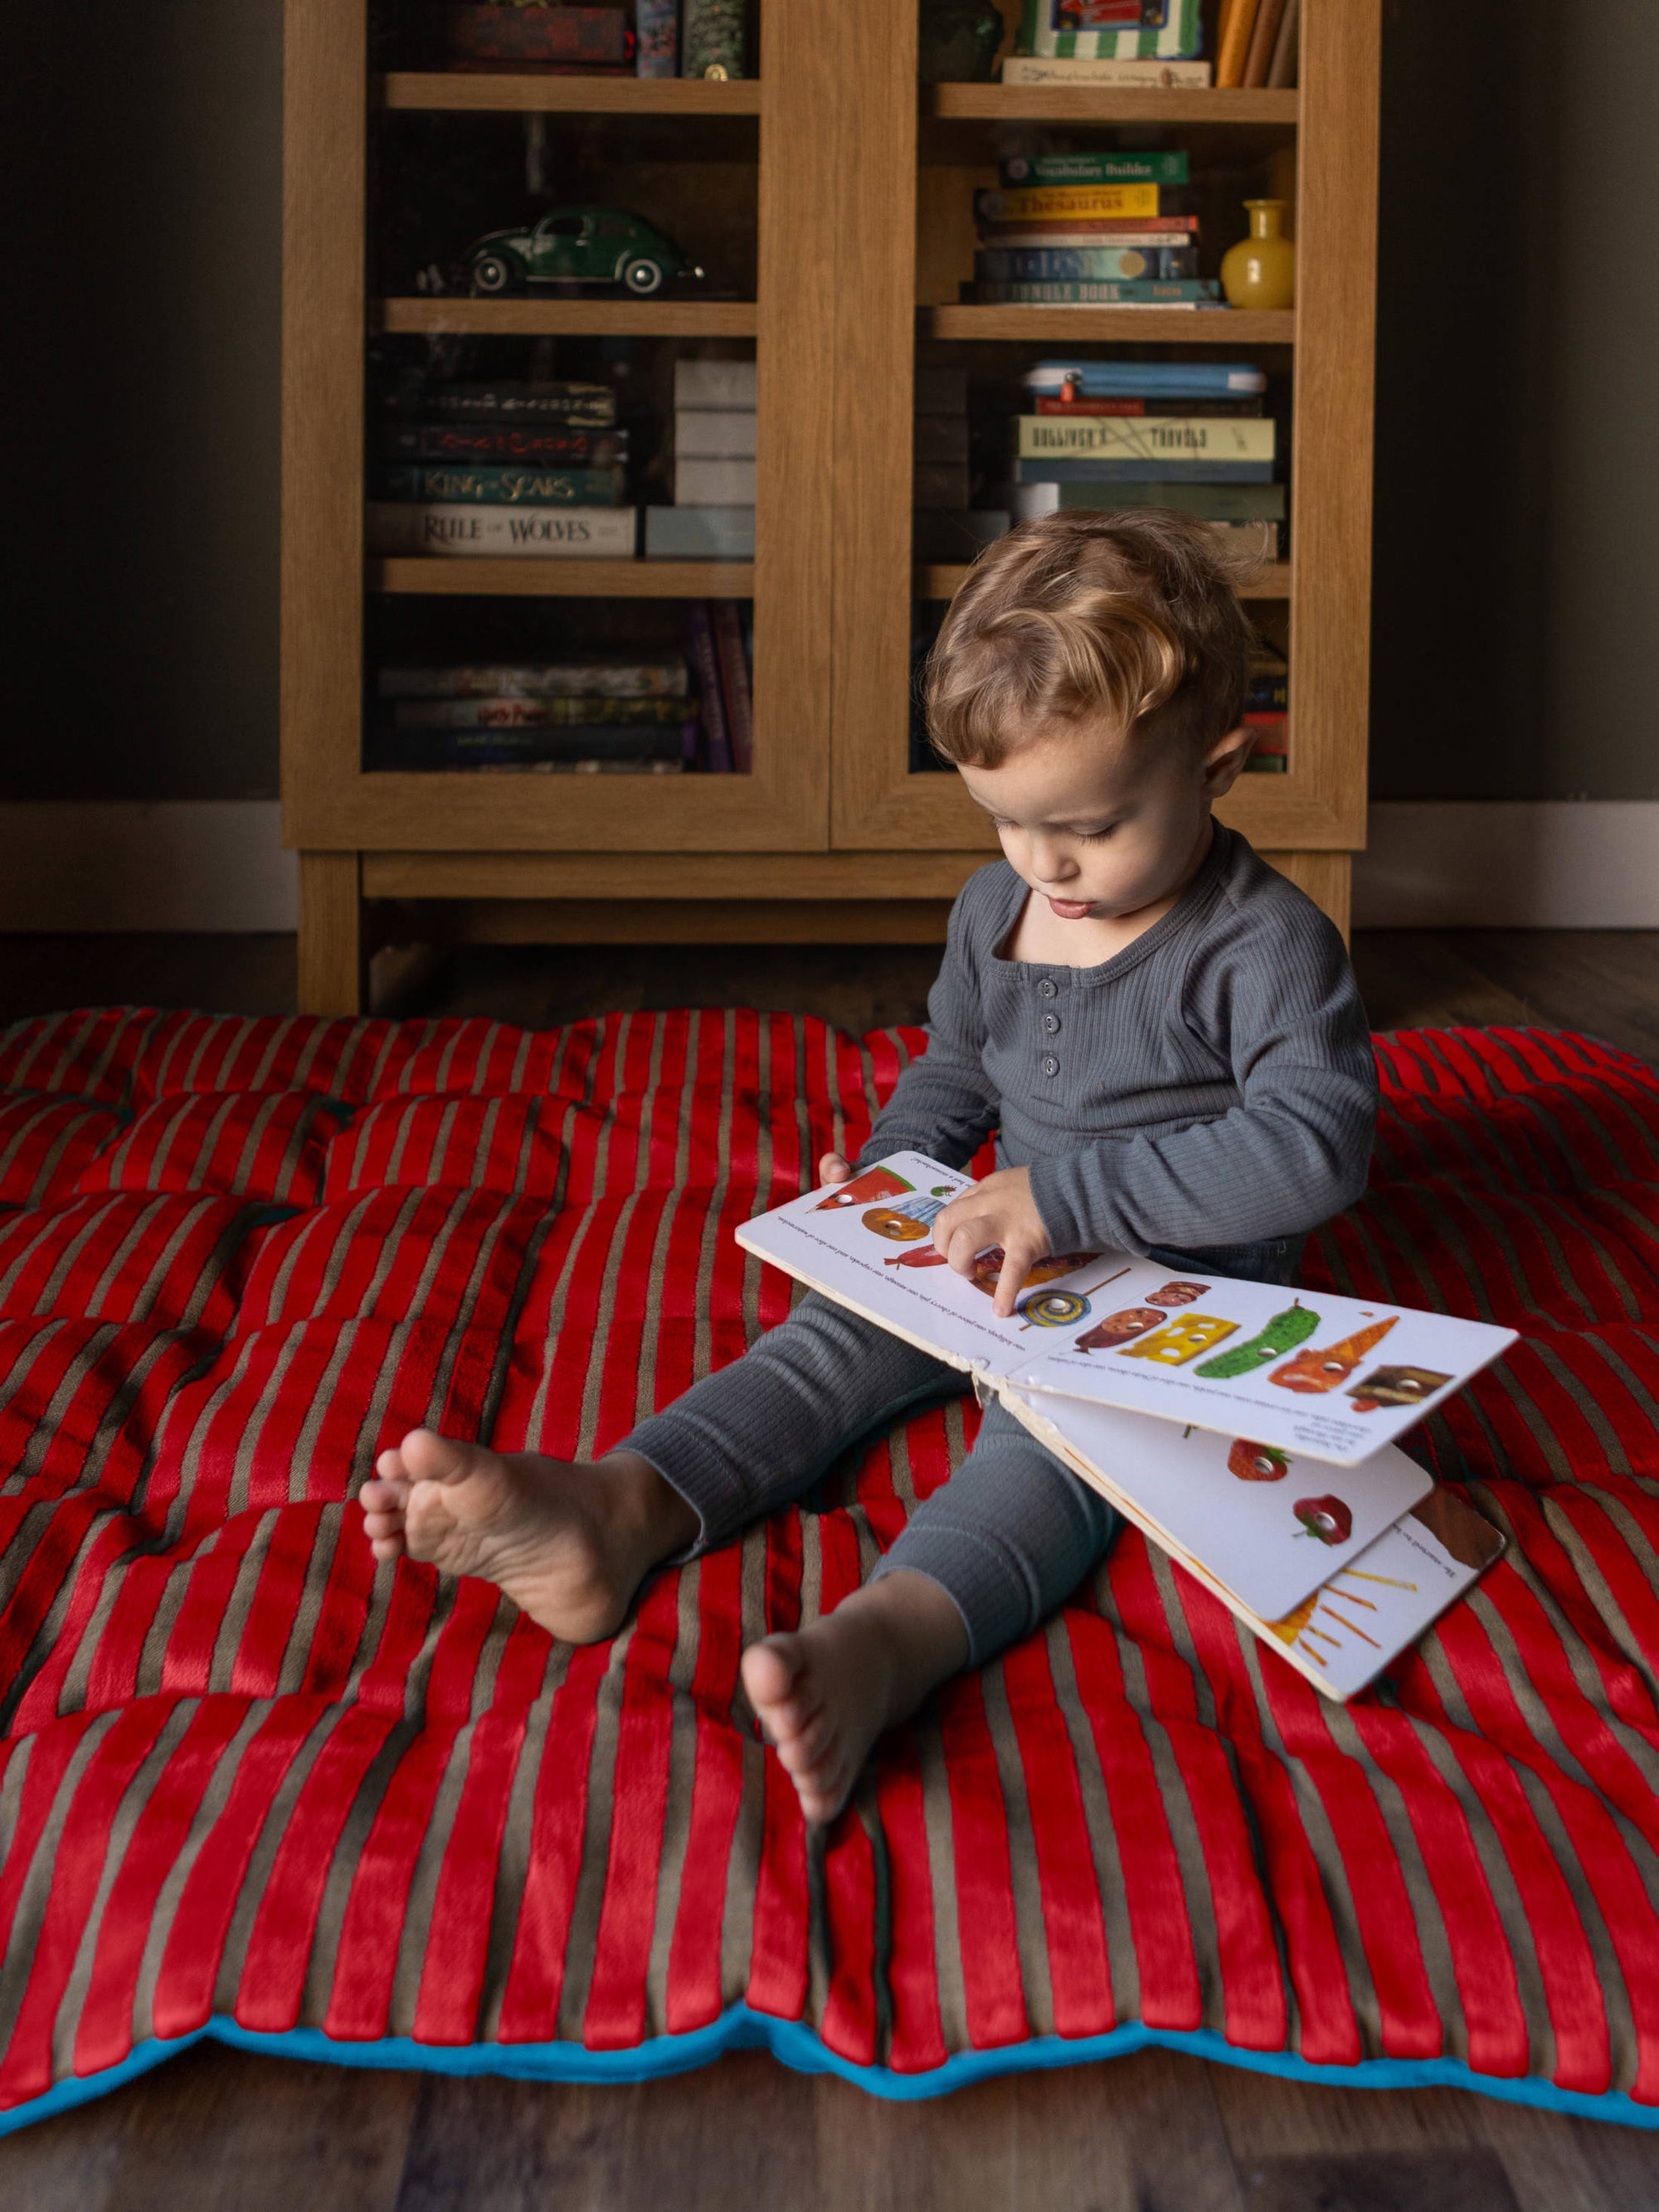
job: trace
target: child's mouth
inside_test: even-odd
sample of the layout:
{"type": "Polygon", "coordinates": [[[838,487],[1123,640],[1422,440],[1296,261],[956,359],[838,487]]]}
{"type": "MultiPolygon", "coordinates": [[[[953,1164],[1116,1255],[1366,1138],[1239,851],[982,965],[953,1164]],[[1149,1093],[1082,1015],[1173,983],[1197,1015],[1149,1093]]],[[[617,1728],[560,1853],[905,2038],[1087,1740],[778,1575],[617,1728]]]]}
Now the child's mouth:
{"type": "Polygon", "coordinates": [[[1085,918],[1092,913],[1092,902],[1065,900],[1049,896],[1048,902],[1054,914],[1060,918],[1073,920],[1085,918]]]}

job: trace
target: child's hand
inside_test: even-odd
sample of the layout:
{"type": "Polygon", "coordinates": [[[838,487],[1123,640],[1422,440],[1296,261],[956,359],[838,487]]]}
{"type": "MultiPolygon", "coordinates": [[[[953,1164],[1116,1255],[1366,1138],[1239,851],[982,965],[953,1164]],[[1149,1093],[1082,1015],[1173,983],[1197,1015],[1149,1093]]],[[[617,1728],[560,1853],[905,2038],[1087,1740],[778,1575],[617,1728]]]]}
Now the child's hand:
{"type": "Polygon", "coordinates": [[[841,1183],[848,1180],[852,1173],[850,1164],[844,1157],[835,1152],[829,1152],[821,1157],[817,1164],[817,1174],[820,1185],[841,1183]]]}
{"type": "Polygon", "coordinates": [[[1028,1169],[1002,1169],[971,1186],[939,1213],[933,1224],[933,1243],[957,1273],[970,1273],[975,1257],[988,1247],[1000,1245],[1005,1255],[994,1296],[994,1310],[1000,1318],[1011,1316],[1030,1268],[1051,1250],[1048,1237],[1031,1196],[1028,1169]]]}

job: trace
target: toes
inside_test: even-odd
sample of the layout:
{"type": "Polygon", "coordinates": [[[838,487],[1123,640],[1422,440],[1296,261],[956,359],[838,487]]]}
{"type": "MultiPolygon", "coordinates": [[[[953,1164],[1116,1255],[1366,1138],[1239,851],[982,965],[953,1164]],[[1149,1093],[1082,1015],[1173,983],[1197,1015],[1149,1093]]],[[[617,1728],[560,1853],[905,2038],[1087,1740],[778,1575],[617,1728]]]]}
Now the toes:
{"type": "Polygon", "coordinates": [[[801,1699],[800,1692],[805,1688],[804,1662],[794,1637],[777,1636],[753,1644],[743,1655],[740,1669],[744,1689],[757,1711],[763,1709],[768,1727],[775,1733],[790,1723],[785,1714],[798,1703],[802,1708],[793,1724],[798,1726],[812,1707],[801,1699]]]}
{"type": "Polygon", "coordinates": [[[472,1474],[495,1469],[501,1465],[497,1455],[473,1443],[442,1437],[425,1428],[409,1432],[394,1455],[401,1463],[401,1471],[410,1482],[447,1484],[459,1482],[472,1474]]]}
{"type": "Polygon", "coordinates": [[[406,1505],[410,1486],[406,1480],[382,1477],[367,1480],[359,1490],[359,1501],[366,1513],[402,1513],[406,1505]]]}

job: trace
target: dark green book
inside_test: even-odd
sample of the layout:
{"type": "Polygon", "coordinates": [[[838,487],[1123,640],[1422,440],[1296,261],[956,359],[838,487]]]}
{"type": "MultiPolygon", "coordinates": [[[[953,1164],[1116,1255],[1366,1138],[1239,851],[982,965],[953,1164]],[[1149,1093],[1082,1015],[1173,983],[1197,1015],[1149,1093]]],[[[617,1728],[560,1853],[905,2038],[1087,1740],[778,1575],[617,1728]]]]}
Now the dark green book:
{"type": "Polygon", "coordinates": [[[1000,163],[1000,179],[1005,188],[1033,185],[1087,185],[1139,181],[1180,186],[1188,182],[1188,154],[1182,150],[1145,153],[1056,153],[1011,155],[1000,163]]]}

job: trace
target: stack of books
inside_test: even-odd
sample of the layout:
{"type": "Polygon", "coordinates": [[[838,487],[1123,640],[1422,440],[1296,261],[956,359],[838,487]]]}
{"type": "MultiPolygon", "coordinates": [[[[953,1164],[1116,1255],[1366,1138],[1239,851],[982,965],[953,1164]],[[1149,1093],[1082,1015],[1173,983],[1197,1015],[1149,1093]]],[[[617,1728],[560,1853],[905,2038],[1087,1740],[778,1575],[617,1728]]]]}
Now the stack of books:
{"type": "Polygon", "coordinates": [[[1218,281],[1198,274],[1198,223],[1195,216],[1164,211],[1164,191],[1188,181],[1188,156],[1183,150],[1146,154],[1055,154],[1013,156],[1002,161],[1000,188],[976,191],[975,207],[979,240],[973,281],[963,287],[963,298],[969,303],[1216,309],[1222,307],[1218,281]]]}
{"type": "Polygon", "coordinates": [[[983,548],[1008,530],[1011,518],[1006,510],[975,509],[972,505],[968,377],[958,367],[918,367],[915,380],[913,468],[913,557],[919,562],[953,564],[970,562],[983,548]]]}
{"type": "Polygon", "coordinates": [[[573,774],[676,774],[696,764],[701,726],[684,658],[671,654],[633,659],[611,655],[570,656],[540,664],[385,665],[378,674],[379,713],[368,733],[368,766],[376,769],[510,771],[573,774]]]}
{"type": "Polygon", "coordinates": [[[1244,721],[1255,732],[1255,741],[1248,766],[1250,772],[1284,774],[1288,769],[1288,665],[1283,655],[1265,641],[1258,641],[1258,649],[1251,659],[1244,721]]]}
{"type": "Polygon", "coordinates": [[[686,609],[687,653],[698,685],[697,739],[690,763],[710,774],[749,773],[752,768],[752,621],[737,600],[723,599],[688,602],[686,609]]]}
{"type": "Polygon", "coordinates": [[[377,429],[379,449],[370,460],[367,547],[372,554],[451,556],[627,557],[636,550],[637,513],[627,501],[628,432],[617,427],[615,392],[607,386],[581,381],[502,381],[423,384],[396,393],[377,429]]]}
{"type": "Polygon", "coordinates": [[[1300,0],[1220,0],[1217,49],[1216,84],[1223,88],[1291,88],[1297,83],[1300,0]]]}
{"type": "Polygon", "coordinates": [[[675,362],[674,504],[646,508],[645,550],[647,557],[750,561],[754,553],[756,482],[757,372],[755,362],[684,358],[675,362]]]}
{"type": "Polygon", "coordinates": [[[1202,50],[1201,0],[1024,0],[1015,52],[1002,63],[1005,83],[1202,88],[1212,84],[1212,64],[1199,58],[1202,50]]]}
{"type": "Polygon", "coordinates": [[[1022,520],[1063,509],[1116,509],[1155,507],[1177,509],[1230,532],[1246,532],[1262,560],[1278,559],[1286,508],[1285,486],[1275,481],[1276,424],[1266,411],[1266,374],[1249,363],[1052,361],[1040,363],[1022,380],[1024,409],[1007,423],[1006,480],[989,488],[988,501],[1022,520]]]}

